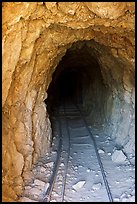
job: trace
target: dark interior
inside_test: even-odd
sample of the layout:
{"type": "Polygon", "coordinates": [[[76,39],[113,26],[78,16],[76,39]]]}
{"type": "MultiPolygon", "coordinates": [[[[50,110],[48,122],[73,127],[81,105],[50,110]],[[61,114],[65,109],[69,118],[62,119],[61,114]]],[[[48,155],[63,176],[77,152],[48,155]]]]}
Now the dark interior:
{"type": "MultiPolygon", "coordinates": [[[[75,43],[71,48],[67,50],[66,54],[62,59],[59,64],[52,76],[52,81],[49,86],[47,93],[48,93],[48,98],[46,99],[47,109],[50,115],[52,111],[52,110],[65,101],[65,103],[73,103],[81,105],[84,107],[88,114],[91,112],[92,107],[94,107],[94,101],[98,107],[98,103],[100,103],[98,99],[96,99],[98,94],[103,94],[100,92],[104,91],[105,88],[102,77],[99,64],[98,65],[97,59],[91,55],[92,50],[88,48],[84,42],[79,42],[82,43],[82,47],[75,46],[75,43]]],[[[77,45],[79,44],[78,42],[77,45]]]]}

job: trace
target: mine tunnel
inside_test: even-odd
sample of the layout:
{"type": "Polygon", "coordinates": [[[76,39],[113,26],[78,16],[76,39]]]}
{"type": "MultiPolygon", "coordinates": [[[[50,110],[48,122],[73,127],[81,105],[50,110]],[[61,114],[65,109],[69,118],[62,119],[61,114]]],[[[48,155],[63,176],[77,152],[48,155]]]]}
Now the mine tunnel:
{"type": "MultiPolygon", "coordinates": [[[[47,98],[45,102],[47,106],[47,109],[51,123],[52,130],[54,133],[54,120],[52,120],[52,115],[55,112],[59,113],[61,105],[64,109],[65,113],[67,108],[78,107],[82,110],[83,116],[87,118],[91,126],[91,130],[94,131],[94,126],[99,134],[100,130],[102,134],[109,135],[110,140],[114,142],[116,150],[120,156],[121,155],[119,161],[122,160],[122,155],[130,161],[130,165],[134,163],[134,159],[127,154],[123,152],[124,147],[129,140],[129,135],[128,128],[130,128],[130,119],[132,114],[132,110],[130,113],[130,106],[127,101],[123,87],[121,67],[123,67],[123,64],[115,59],[109,52],[109,50],[104,46],[100,45],[93,40],[88,41],[79,41],[73,44],[67,51],[60,61],[54,72],[52,76],[52,80],[47,91],[47,98]],[[104,61],[99,59],[101,58],[96,50],[97,48],[102,54],[104,61]]],[[[77,149],[77,145],[75,148],[71,146],[72,150],[81,152],[85,144],[85,149],[86,149],[89,141],[88,139],[86,140],[87,135],[85,136],[80,136],[85,139],[81,140],[81,145],[78,150],[77,149]]],[[[70,125],[69,127],[74,133],[74,129],[70,127],[77,127],[77,123],[75,119],[68,120],[70,125]]],[[[75,139],[73,134],[69,136],[71,141],[75,141],[75,144],[79,145],[80,139],[75,139]]],[[[77,129],[77,134],[87,134],[82,129],[81,125],[81,121],[80,123],[79,129],[77,129]]],[[[130,80],[131,86],[134,87],[134,78],[132,74],[129,76],[130,80]]],[[[97,145],[103,148],[103,145],[97,141],[97,145]]],[[[77,159],[74,159],[73,163],[77,163],[77,159]]],[[[112,160],[115,161],[115,156],[112,156],[112,160]]],[[[86,150],[84,155],[86,156],[86,150]]],[[[61,134],[58,136],[62,137],[61,134]]],[[[105,139],[103,142],[106,143],[105,139]]],[[[65,119],[63,119],[63,124],[65,119]]]]}
{"type": "MultiPolygon", "coordinates": [[[[97,150],[100,152],[102,160],[104,155],[103,165],[106,169],[110,167],[113,171],[108,173],[108,178],[115,201],[125,201],[134,200],[135,140],[135,2],[2,2],[2,96],[2,194],[4,202],[11,202],[16,201],[21,197],[21,202],[32,201],[37,202],[41,201],[41,192],[45,193],[46,184],[48,187],[50,175],[53,169],[47,170],[53,165],[54,161],[47,162],[52,146],[57,143],[53,134],[56,130],[57,114],[62,106],[69,107],[78,106],[87,121],[88,127],[93,134],[97,143],[97,150]]],[[[74,133],[76,128],[79,134],[72,134],[78,138],[72,138],[74,147],[72,153],[77,153],[72,156],[76,158],[75,163],[81,155],[81,162],[86,161],[84,154],[85,146],[90,146],[88,138],[88,133],[84,132],[81,121],[76,117],[74,120],[73,115],[67,118],[70,131],[74,133]],[[76,148],[82,145],[80,149],[78,154],[76,148]]],[[[67,169],[70,171],[75,168],[76,172],[86,172],[83,183],[86,187],[86,181],[94,181],[89,175],[93,175],[95,179],[99,178],[99,169],[94,170],[98,165],[96,161],[94,165],[79,171],[79,164],[76,164],[67,169]]],[[[102,189],[102,180],[94,180],[95,183],[90,182],[90,195],[94,196],[86,201],[99,201],[93,198],[104,195],[104,191],[97,196],[96,190],[102,189]]],[[[64,126],[62,131],[66,131],[63,135],[67,134],[64,116],[64,112],[61,112],[61,122],[64,126]]],[[[85,157],[96,158],[94,152],[90,153],[85,157]]],[[[71,187],[75,187],[75,183],[71,183],[71,187]]],[[[56,152],[52,151],[54,157],[56,152]]],[[[73,188],[72,194],[76,192],[73,188]]],[[[57,137],[60,139],[60,132],[57,137]]],[[[77,201],[74,196],[73,201],[77,201]]],[[[79,194],[87,195],[83,193],[77,193],[79,194]]]]}
{"type": "Polygon", "coordinates": [[[75,44],[69,49],[68,50],[65,55],[62,59],[57,67],[55,72],[53,73],[52,80],[50,84],[47,92],[48,96],[46,100],[45,101],[47,105],[47,109],[50,110],[54,107],[55,108],[60,104],[64,102],[64,101],[69,104],[70,103],[75,103],[85,107],[84,108],[86,113],[87,112],[89,115],[92,108],[90,106],[97,107],[97,109],[94,109],[95,113],[97,110],[98,112],[98,107],[104,106],[101,100],[103,92],[106,92],[107,88],[104,84],[100,66],[97,57],[93,56],[92,55],[92,48],[88,48],[86,44],[90,43],[91,42],[82,41],[75,44]],[[78,48],[80,44],[81,48],[78,48]],[[99,103],[99,99],[101,99],[100,101],[99,103]]]}
{"type": "Polygon", "coordinates": [[[80,105],[84,112],[83,112],[89,119],[92,125],[96,125],[98,129],[103,129],[101,130],[111,135],[111,138],[115,140],[119,148],[123,148],[128,142],[130,137],[128,134],[130,127],[131,129],[131,136],[134,131],[132,127],[132,115],[133,113],[131,107],[132,101],[129,97],[126,86],[132,87],[134,91],[134,72],[129,72],[127,71],[130,64],[125,64],[122,61],[118,60],[112,56],[107,47],[100,45],[93,40],[88,41],[79,41],[73,44],[67,51],[60,61],[52,75],[52,79],[47,92],[47,97],[45,101],[50,118],[54,109],[58,109],[59,106],[65,102],[66,105],[75,104],[80,105]],[[128,74],[128,78],[123,81],[123,71],[128,74]]]}
{"type": "Polygon", "coordinates": [[[112,139],[116,140],[118,148],[123,148],[129,140],[128,128],[131,128],[131,132],[135,130],[132,129],[132,120],[126,118],[132,118],[132,112],[129,99],[128,92],[122,87],[129,82],[129,86],[134,87],[134,73],[130,71],[127,81],[123,82],[123,66],[126,71],[130,65],[126,64],[126,65],[112,56],[107,47],[100,45],[93,40],[89,41],[80,41],[72,44],[60,61],[58,65],[52,75],[52,79],[47,92],[47,97],[45,101],[47,105],[47,109],[50,118],[53,110],[58,108],[62,104],[65,102],[66,105],[75,104],[80,105],[84,112],[83,112],[89,119],[92,125],[96,125],[98,129],[102,128],[100,129],[108,134],[110,134],[112,139]]]}
{"type": "MultiPolygon", "coordinates": [[[[104,65],[100,63],[97,55],[95,52],[95,46],[99,45],[92,40],[90,41],[80,41],[72,45],[70,49],[68,49],[66,53],[61,60],[56,68],[56,69],[52,76],[52,80],[47,91],[48,96],[45,101],[47,105],[47,109],[50,116],[52,110],[65,101],[69,106],[69,103],[74,103],[80,105],[83,109],[85,114],[90,117],[90,120],[95,124],[102,125],[105,121],[107,127],[107,122],[110,123],[113,118],[112,110],[116,111],[113,107],[116,100],[121,107],[123,101],[120,101],[117,94],[114,96],[115,92],[114,91],[116,88],[122,97],[123,91],[120,82],[117,78],[114,82],[113,79],[113,73],[112,68],[113,64],[108,64],[109,68],[106,73],[104,65]]],[[[115,68],[115,73],[118,75],[120,72],[120,63],[115,68]]],[[[106,47],[99,47],[103,50],[105,51],[106,47]]],[[[118,78],[123,77],[119,75],[118,78]]],[[[112,56],[109,57],[112,58],[112,56]]]]}

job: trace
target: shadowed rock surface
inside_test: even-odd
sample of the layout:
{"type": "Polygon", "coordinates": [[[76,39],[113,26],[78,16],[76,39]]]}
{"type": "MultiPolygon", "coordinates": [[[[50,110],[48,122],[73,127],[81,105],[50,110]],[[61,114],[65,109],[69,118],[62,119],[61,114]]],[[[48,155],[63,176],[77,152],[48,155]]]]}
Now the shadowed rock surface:
{"type": "Polygon", "coordinates": [[[75,102],[82,104],[89,121],[100,129],[108,134],[114,139],[118,149],[122,150],[131,163],[134,164],[135,146],[135,135],[134,131],[135,117],[135,87],[134,83],[135,63],[135,2],[27,2],[2,2],[2,152],[3,200],[8,202],[15,201],[22,192],[25,179],[25,177],[31,168],[49,149],[52,138],[52,132],[50,118],[50,110],[55,103],[58,102],[60,95],[65,97],[65,90],[67,90],[75,102]],[[55,90],[55,83],[57,86],[57,93],[55,90]]]}

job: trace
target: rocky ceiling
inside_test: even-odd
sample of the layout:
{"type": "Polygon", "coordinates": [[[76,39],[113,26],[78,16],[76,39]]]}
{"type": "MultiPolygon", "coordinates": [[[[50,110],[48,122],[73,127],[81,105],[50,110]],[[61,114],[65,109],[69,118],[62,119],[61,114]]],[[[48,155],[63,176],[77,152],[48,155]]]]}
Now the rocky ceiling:
{"type": "MultiPolygon", "coordinates": [[[[135,26],[135,2],[2,2],[2,101],[3,111],[2,115],[3,137],[3,165],[3,201],[10,201],[16,200],[17,196],[21,193],[25,174],[37,160],[37,159],[47,151],[50,143],[51,131],[50,122],[44,101],[47,97],[47,89],[52,79],[52,75],[60,61],[70,47],[77,41],[92,40],[108,48],[111,55],[123,62],[128,64],[128,69],[123,77],[131,84],[127,73],[134,72],[135,26]]],[[[101,52],[97,47],[98,53],[101,52]]]]}

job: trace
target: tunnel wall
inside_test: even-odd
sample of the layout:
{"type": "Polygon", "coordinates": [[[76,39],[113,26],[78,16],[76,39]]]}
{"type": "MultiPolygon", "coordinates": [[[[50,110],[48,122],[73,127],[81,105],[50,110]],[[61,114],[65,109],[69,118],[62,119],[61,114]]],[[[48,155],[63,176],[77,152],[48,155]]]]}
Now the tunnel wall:
{"type": "MultiPolygon", "coordinates": [[[[95,55],[93,53],[94,47],[96,43],[87,43],[91,49],[92,56],[98,56],[98,63],[100,71],[102,76],[100,77],[94,74],[95,72],[91,71],[98,68],[94,67],[89,68],[89,72],[91,72],[91,76],[94,75],[94,80],[89,80],[93,83],[89,83],[89,88],[85,87],[83,90],[83,95],[84,109],[88,108],[87,109],[87,113],[89,113],[89,117],[92,124],[97,126],[101,130],[115,140],[117,147],[122,148],[126,154],[129,159],[135,154],[134,149],[135,138],[132,137],[135,135],[134,124],[134,104],[135,100],[134,95],[135,88],[134,81],[134,67],[131,68],[131,65],[125,60],[121,60],[112,56],[106,48],[100,45],[96,45],[96,51],[95,55]],[[100,54],[97,50],[97,46],[100,52],[100,54]]],[[[131,163],[134,163],[134,161],[131,160],[131,163]]],[[[86,77],[85,82],[86,84],[86,77]]]]}
{"type": "MultiPolygon", "coordinates": [[[[47,96],[46,92],[52,79],[52,75],[56,67],[68,48],[75,42],[81,40],[89,40],[93,39],[97,42],[106,46],[110,47],[112,54],[120,59],[126,59],[130,65],[134,65],[134,3],[126,2],[120,3],[109,3],[109,12],[103,12],[108,10],[108,6],[104,3],[72,2],[65,3],[57,2],[2,2],[2,131],[2,166],[3,186],[2,190],[3,196],[3,201],[13,201],[17,199],[17,196],[21,194],[26,172],[30,170],[34,162],[48,150],[51,136],[51,130],[49,118],[44,101],[47,96]]],[[[132,72],[127,65],[127,69],[124,74],[124,80],[129,81],[129,73],[132,72]]],[[[126,89],[130,86],[126,83],[126,89]]],[[[124,99],[126,101],[127,94],[124,99]]],[[[134,93],[132,93],[134,98],[134,93]]]]}

